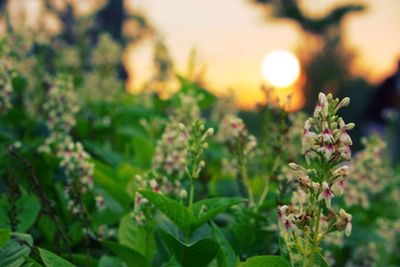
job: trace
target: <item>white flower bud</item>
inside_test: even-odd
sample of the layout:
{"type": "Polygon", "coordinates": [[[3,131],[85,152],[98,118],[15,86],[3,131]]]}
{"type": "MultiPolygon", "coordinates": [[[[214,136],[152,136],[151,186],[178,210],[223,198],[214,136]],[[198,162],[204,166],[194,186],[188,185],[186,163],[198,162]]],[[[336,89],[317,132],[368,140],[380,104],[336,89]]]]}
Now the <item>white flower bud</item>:
{"type": "Polygon", "coordinates": [[[186,128],[184,124],[183,123],[179,123],[179,126],[178,124],[180,131],[185,132],[186,130],[186,128]]]}
{"type": "Polygon", "coordinates": [[[180,198],[182,199],[186,199],[187,197],[187,191],[183,189],[182,189],[179,194],[180,198]]]}

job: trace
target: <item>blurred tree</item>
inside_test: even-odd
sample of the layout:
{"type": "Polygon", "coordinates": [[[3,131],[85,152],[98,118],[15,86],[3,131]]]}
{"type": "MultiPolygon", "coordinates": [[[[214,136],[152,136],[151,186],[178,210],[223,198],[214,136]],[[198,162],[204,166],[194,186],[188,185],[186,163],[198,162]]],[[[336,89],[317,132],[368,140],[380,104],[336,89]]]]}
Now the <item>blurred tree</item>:
{"type": "Polygon", "coordinates": [[[278,19],[288,19],[295,22],[301,28],[304,33],[304,40],[303,45],[299,47],[300,55],[300,59],[305,77],[305,90],[307,102],[305,109],[309,111],[314,106],[314,102],[319,91],[324,90],[331,92],[335,92],[341,86],[343,82],[351,78],[350,67],[354,56],[354,52],[346,47],[342,37],[343,29],[342,25],[345,18],[350,14],[365,10],[365,6],[360,4],[349,4],[338,6],[334,8],[324,16],[320,17],[314,17],[307,14],[301,6],[300,1],[294,0],[250,0],[254,3],[266,10],[268,15],[278,19]]]}

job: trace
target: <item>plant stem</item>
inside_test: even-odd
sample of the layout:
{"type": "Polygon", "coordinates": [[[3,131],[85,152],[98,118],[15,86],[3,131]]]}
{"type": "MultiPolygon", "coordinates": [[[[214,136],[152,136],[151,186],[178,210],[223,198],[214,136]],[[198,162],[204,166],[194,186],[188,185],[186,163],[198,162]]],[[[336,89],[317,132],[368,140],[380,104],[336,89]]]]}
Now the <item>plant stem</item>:
{"type": "Polygon", "coordinates": [[[245,165],[241,159],[240,164],[241,174],[243,181],[243,182],[247,189],[249,198],[249,205],[250,207],[253,206],[254,202],[253,191],[252,193],[251,184],[247,174],[247,170],[245,165]]]}
{"type": "Polygon", "coordinates": [[[317,217],[316,220],[314,232],[314,236],[312,245],[311,250],[309,261],[309,267],[313,267],[313,263],[315,251],[318,244],[318,239],[319,229],[321,210],[321,205],[318,203],[317,217]]]}
{"type": "Polygon", "coordinates": [[[268,193],[269,187],[269,182],[270,178],[269,177],[264,181],[266,181],[264,187],[264,188],[259,199],[258,203],[258,207],[260,207],[263,203],[268,193]]]}
{"type": "Polygon", "coordinates": [[[194,195],[194,182],[192,178],[191,178],[190,182],[190,186],[189,201],[189,209],[192,210],[193,201],[194,195]]]}

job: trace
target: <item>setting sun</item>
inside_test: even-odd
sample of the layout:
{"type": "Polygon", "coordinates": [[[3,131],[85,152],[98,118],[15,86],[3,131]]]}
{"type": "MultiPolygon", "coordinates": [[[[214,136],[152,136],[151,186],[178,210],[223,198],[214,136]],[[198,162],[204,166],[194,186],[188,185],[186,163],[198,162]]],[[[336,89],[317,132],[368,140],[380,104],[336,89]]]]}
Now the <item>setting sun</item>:
{"type": "Polygon", "coordinates": [[[299,62],[297,58],[293,53],[283,50],[280,50],[272,52],[266,56],[262,63],[262,73],[264,78],[273,86],[282,88],[287,87],[291,85],[298,79],[300,71],[300,66],[299,62]]]}

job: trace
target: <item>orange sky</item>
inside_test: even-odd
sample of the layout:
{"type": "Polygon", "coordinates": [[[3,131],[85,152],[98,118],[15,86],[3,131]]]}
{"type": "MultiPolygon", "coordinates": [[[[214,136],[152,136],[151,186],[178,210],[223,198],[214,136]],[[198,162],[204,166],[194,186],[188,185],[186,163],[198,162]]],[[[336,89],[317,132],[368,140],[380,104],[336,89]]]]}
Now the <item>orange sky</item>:
{"type": "MultiPolygon", "coordinates": [[[[199,61],[207,66],[206,80],[214,92],[223,92],[230,88],[235,89],[240,104],[247,106],[263,99],[259,88],[263,81],[260,68],[262,60],[269,52],[280,49],[295,50],[301,37],[295,24],[280,20],[266,20],[261,9],[253,5],[248,4],[247,0],[167,0],[127,0],[136,6],[144,9],[157,27],[164,35],[167,44],[175,61],[178,71],[184,71],[191,48],[196,47],[199,57],[199,61]]],[[[355,70],[374,83],[393,70],[396,60],[400,55],[400,0],[365,0],[360,2],[368,5],[368,11],[351,16],[347,21],[346,26],[347,43],[358,50],[358,56],[355,70]]],[[[135,68],[136,78],[135,87],[150,76],[152,49],[150,45],[143,45],[135,51],[129,59],[130,64],[135,68]]],[[[303,0],[303,4],[309,12],[317,15],[327,11],[333,5],[350,1],[330,0],[303,0]]]]}

